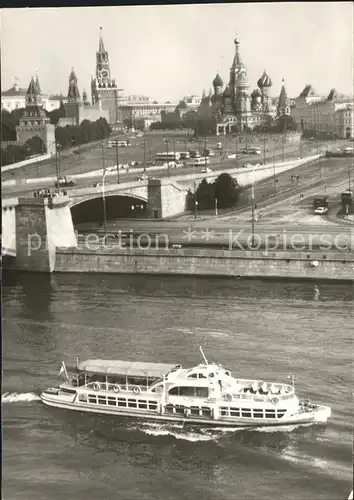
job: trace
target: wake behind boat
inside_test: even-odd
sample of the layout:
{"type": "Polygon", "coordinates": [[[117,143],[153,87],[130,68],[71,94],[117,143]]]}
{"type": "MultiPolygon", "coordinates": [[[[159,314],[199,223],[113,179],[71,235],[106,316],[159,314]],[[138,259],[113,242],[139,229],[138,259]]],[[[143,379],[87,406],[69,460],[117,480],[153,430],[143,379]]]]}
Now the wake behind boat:
{"type": "Polygon", "coordinates": [[[299,400],[295,393],[294,380],[291,384],[270,382],[259,380],[234,378],[230,371],[215,363],[208,363],[200,347],[205,362],[185,370],[181,365],[156,363],[98,360],[90,360],[77,364],[76,375],[70,379],[63,361],[60,373],[65,373],[66,381],[57,387],[47,389],[40,395],[43,403],[50,406],[66,409],[167,422],[180,422],[184,424],[221,426],[219,427],[292,425],[311,423],[325,423],[332,413],[330,407],[299,400]]]}

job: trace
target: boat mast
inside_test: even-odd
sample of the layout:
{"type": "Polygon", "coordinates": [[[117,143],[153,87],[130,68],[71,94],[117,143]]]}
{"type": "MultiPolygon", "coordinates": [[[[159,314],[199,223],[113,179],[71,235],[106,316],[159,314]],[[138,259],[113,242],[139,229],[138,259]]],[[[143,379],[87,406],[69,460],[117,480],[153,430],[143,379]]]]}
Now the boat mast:
{"type": "Polygon", "coordinates": [[[208,365],[208,361],[204,354],[202,347],[200,346],[199,348],[203,358],[206,365],[208,365]]]}

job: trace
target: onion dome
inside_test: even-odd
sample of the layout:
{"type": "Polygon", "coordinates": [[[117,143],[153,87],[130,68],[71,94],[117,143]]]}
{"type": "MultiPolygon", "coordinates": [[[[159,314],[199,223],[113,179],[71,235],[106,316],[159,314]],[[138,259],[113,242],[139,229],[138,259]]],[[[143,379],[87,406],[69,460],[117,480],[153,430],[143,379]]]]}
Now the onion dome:
{"type": "Polygon", "coordinates": [[[259,88],[256,89],[252,92],[251,97],[255,99],[262,96],[261,92],[259,88]]]}
{"type": "Polygon", "coordinates": [[[218,72],[216,76],[213,81],[213,83],[212,81],[214,87],[222,87],[224,83],[219,74],[218,72]]]}
{"type": "Polygon", "coordinates": [[[257,84],[259,88],[268,88],[272,86],[272,81],[268,75],[267,74],[265,70],[264,71],[261,77],[258,79],[257,84]]]}
{"type": "Polygon", "coordinates": [[[223,96],[227,98],[233,97],[232,96],[232,94],[231,89],[229,85],[227,85],[223,93],[223,96]]]}

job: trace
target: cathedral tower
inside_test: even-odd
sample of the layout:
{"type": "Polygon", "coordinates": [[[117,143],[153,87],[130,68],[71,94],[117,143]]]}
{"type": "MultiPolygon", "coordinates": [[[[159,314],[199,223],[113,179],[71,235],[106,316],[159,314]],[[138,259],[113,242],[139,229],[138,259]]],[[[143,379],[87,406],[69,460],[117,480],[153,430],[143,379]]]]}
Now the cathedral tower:
{"type": "Polygon", "coordinates": [[[281,91],[280,93],[277,108],[277,117],[283,116],[286,115],[290,115],[290,102],[288,98],[287,93],[285,87],[284,80],[283,78],[282,83],[281,91]]]}
{"type": "Polygon", "coordinates": [[[269,91],[272,86],[272,81],[268,75],[267,74],[265,70],[264,71],[262,75],[258,80],[257,83],[259,90],[260,88],[261,95],[262,111],[269,114],[272,112],[272,108],[271,99],[269,95],[269,91]]]}

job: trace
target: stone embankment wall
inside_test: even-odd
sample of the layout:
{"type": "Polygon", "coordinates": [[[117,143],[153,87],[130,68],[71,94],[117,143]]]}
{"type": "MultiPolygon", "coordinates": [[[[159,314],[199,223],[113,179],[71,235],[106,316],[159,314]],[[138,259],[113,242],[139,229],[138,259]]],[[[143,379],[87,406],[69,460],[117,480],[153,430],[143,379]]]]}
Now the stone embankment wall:
{"type": "Polygon", "coordinates": [[[182,249],[154,250],[122,249],[89,251],[81,249],[57,249],[54,272],[78,272],[101,273],[134,274],[157,274],[242,277],[279,278],[296,278],[338,280],[354,280],[354,254],[343,252],[311,253],[291,252],[236,251],[207,249],[182,249]]]}

